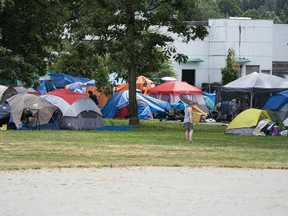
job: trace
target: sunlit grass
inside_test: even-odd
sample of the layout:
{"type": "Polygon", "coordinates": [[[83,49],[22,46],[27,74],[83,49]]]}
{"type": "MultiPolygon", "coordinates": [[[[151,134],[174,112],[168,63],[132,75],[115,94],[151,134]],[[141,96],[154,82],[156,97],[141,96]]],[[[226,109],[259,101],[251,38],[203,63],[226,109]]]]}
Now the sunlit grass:
{"type": "MultiPolygon", "coordinates": [[[[181,122],[173,122],[153,120],[151,121],[142,121],[139,127],[135,129],[127,131],[77,131],[61,130],[53,131],[49,130],[17,131],[4,131],[0,132],[0,170],[21,169],[60,168],[67,167],[108,167],[145,166],[174,166],[197,167],[207,166],[214,167],[266,168],[288,169],[288,137],[258,136],[243,136],[229,135],[223,134],[227,126],[215,125],[199,124],[195,126],[194,134],[192,143],[185,141],[184,134],[184,130],[181,122]]],[[[105,119],[107,125],[128,125],[128,120],[113,120],[105,119]]]]}

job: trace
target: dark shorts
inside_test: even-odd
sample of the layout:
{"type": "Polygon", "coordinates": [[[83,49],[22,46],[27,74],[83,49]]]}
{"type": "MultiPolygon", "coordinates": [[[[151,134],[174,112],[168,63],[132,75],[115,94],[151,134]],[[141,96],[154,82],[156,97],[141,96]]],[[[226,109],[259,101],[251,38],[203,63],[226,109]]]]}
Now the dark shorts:
{"type": "Polygon", "coordinates": [[[187,122],[185,124],[184,122],[183,128],[188,129],[193,129],[193,123],[187,122]]]}

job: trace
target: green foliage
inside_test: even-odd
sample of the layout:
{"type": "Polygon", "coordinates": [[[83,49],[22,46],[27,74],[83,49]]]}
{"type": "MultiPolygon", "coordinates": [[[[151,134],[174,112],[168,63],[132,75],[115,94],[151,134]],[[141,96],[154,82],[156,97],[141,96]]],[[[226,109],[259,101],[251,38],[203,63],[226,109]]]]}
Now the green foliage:
{"type": "Polygon", "coordinates": [[[244,12],[245,13],[241,15],[244,16],[249,16],[253,18],[255,17],[252,14],[256,15],[257,14],[253,12],[251,15],[251,10],[256,10],[260,15],[258,18],[258,14],[255,18],[256,19],[271,19],[276,23],[288,23],[288,1],[286,0],[236,0],[237,2],[244,12]]]}
{"type": "Polygon", "coordinates": [[[243,12],[239,5],[237,4],[236,0],[218,0],[217,2],[220,9],[223,14],[227,16],[231,16],[235,17],[236,16],[240,16],[243,12]]]}
{"type": "Polygon", "coordinates": [[[0,52],[0,62],[6,62],[0,65],[0,78],[7,79],[6,73],[12,74],[7,78],[12,79],[18,79],[24,81],[28,84],[32,84],[34,77],[32,75],[36,73],[41,74],[45,73],[46,66],[51,54],[50,50],[52,49],[58,48],[61,38],[61,31],[63,28],[62,16],[58,1],[43,1],[29,0],[25,1],[19,0],[6,0],[5,2],[1,1],[0,20],[0,27],[1,31],[0,46],[5,48],[5,52],[0,52]]]}
{"type": "Polygon", "coordinates": [[[114,60],[114,67],[118,66],[123,77],[127,76],[129,84],[130,124],[139,124],[136,99],[136,76],[146,74],[143,72],[156,71],[159,67],[159,62],[165,62],[171,57],[175,59],[179,59],[179,55],[173,45],[174,37],[161,33],[157,27],[166,27],[168,32],[173,32],[186,41],[194,40],[198,38],[203,39],[207,34],[206,28],[202,26],[190,26],[184,21],[191,20],[200,20],[200,16],[194,1],[190,0],[186,0],[162,1],[158,0],[150,1],[143,0],[109,1],[96,0],[91,2],[83,1],[72,2],[71,7],[73,6],[73,14],[77,14],[76,18],[71,20],[68,24],[72,40],[77,41],[84,39],[87,34],[96,41],[91,45],[97,54],[106,57],[108,54],[112,62],[114,60]]]}
{"type": "Polygon", "coordinates": [[[222,85],[225,85],[231,82],[232,81],[236,80],[240,76],[240,72],[238,68],[236,68],[235,63],[234,54],[234,50],[230,48],[228,51],[226,61],[226,66],[223,68],[221,68],[222,80],[222,85]]]}
{"type": "Polygon", "coordinates": [[[249,9],[243,13],[242,16],[245,17],[251,17],[253,19],[260,19],[261,17],[260,13],[255,9],[249,9]]]}
{"type": "Polygon", "coordinates": [[[222,18],[223,16],[220,10],[220,9],[217,4],[216,1],[212,0],[197,0],[199,9],[201,13],[202,19],[202,20],[206,21],[211,18],[222,18]]]}

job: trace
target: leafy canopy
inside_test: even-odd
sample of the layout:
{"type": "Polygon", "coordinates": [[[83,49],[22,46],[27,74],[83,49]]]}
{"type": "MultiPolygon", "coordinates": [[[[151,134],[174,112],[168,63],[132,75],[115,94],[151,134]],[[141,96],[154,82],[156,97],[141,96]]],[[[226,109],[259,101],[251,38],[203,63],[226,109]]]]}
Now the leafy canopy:
{"type": "Polygon", "coordinates": [[[187,57],[178,53],[175,47],[173,46],[174,38],[171,34],[165,34],[162,32],[172,32],[182,38],[187,42],[198,38],[203,39],[207,34],[206,28],[200,25],[190,25],[185,21],[198,20],[200,17],[194,0],[153,0],[149,1],[145,0],[121,0],[117,1],[109,0],[103,0],[87,1],[81,0],[76,2],[72,2],[70,6],[73,9],[72,18],[67,27],[71,33],[71,40],[77,41],[85,39],[88,35],[94,41],[93,48],[99,55],[105,56],[109,55],[110,59],[116,62],[121,62],[122,69],[123,75],[128,77],[129,87],[129,97],[130,119],[129,124],[139,124],[136,97],[136,77],[145,70],[145,65],[154,64],[155,59],[161,59],[164,61],[171,57],[178,62],[185,61],[187,57]],[[159,55],[159,47],[163,50],[159,55]]]}
{"type": "Polygon", "coordinates": [[[0,78],[8,80],[20,80],[30,84],[33,80],[35,74],[41,74],[45,73],[46,67],[52,54],[51,50],[57,49],[61,40],[61,33],[63,29],[63,16],[60,3],[57,1],[18,0],[7,0],[1,1],[0,12],[0,78]]]}

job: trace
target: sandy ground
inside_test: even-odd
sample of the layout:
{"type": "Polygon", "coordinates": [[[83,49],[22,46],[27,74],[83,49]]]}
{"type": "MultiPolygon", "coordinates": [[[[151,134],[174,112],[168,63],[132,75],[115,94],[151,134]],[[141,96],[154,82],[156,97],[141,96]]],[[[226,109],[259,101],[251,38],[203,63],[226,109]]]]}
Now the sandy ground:
{"type": "Polygon", "coordinates": [[[130,168],[79,169],[41,170],[15,171],[0,171],[0,216],[44,216],[58,215],[62,216],[103,215],[126,215],[149,215],[172,216],[187,215],[206,216],[210,215],[233,216],[284,216],[288,215],[288,170],[259,170],[204,168],[183,168],[134,167],[130,168]]]}

